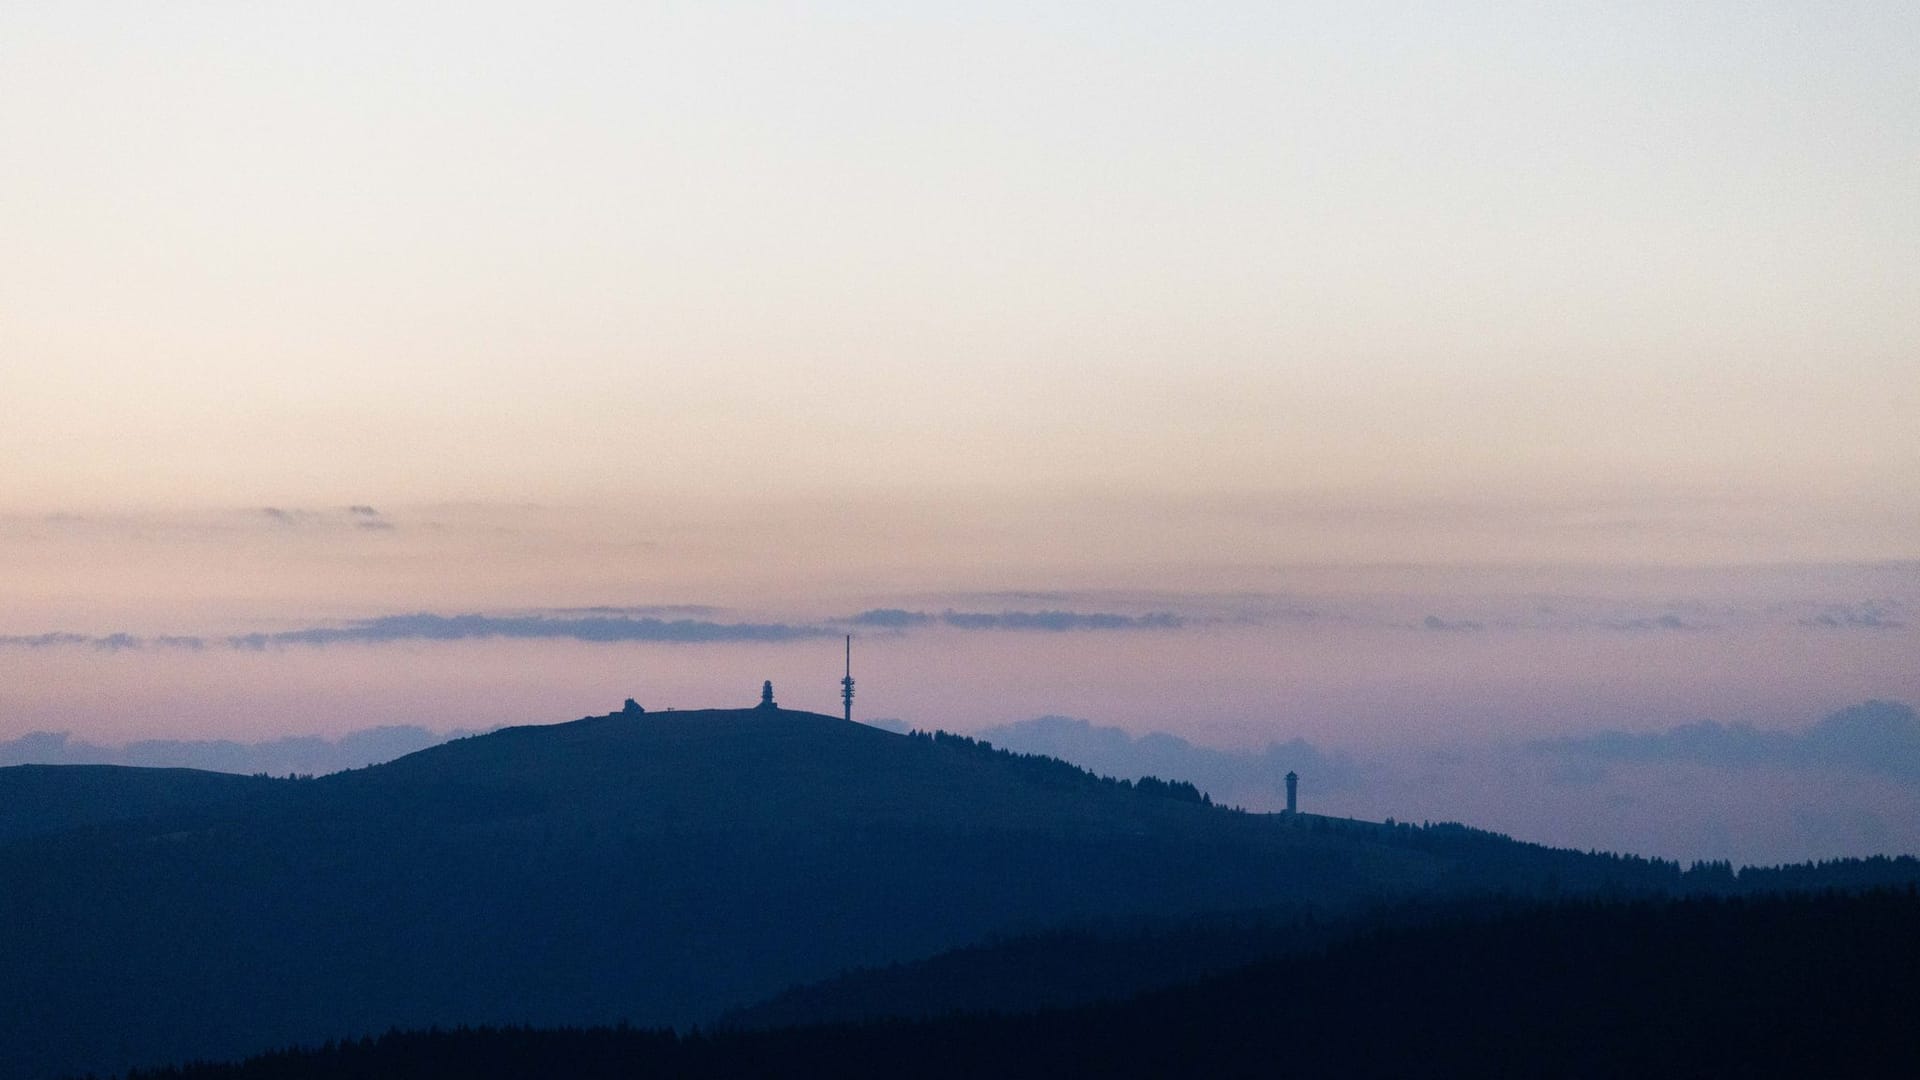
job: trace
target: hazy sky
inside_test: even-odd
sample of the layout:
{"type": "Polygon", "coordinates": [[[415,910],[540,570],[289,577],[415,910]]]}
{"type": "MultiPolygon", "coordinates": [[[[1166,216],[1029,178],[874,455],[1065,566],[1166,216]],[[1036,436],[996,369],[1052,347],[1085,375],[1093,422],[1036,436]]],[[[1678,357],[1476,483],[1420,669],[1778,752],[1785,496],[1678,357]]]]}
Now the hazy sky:
{"type": "Polygon", "coordinates": [[[742,702],[771,674],[802,704],[832,709],[836,634],[862,634],[863,709],[965,729],[1056,711],[1237,746],[1297,735],[1354,745],[1736,719],[1795,724],[1871,696],[1920,701],[1920,184],[1920,8],[1912,4],[97,4],[0,5],[0,738],[47,727],[97,738],[348,730],[384,721],[472,727],[600,712],[631,691],[661,705],[742,702]],[[488,618],[460,641],[442,624],[369,621],[418,614],[488,618]]]}

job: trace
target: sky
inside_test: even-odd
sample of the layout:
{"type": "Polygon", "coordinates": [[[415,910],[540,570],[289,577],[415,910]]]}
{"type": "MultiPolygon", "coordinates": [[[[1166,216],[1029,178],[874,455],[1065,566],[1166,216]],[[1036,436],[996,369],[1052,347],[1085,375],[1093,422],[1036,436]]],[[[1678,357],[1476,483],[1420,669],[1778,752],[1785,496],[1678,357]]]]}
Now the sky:
{"type": "MultiPolygon", "coordinates": [[[[1867,699],[1920,702],[1920,256],[1920,10],[1908,4],[237,4],[0,5],[0,613],[0,740],[54,730],[97,741],[336,735],[389,723],[462,730],[604,712],[630,693],[652,706],[746,703],[769,676],[789,703],[834,711],[840,634],[855,633],[863,713],[970,731],[1055,713],[1242,750],[1294,738],[1367,752],[1729,722],[1792,730],[1867,699]]],[[[1548,806],[1515,817],[1551,831],[1548,806]]]]}

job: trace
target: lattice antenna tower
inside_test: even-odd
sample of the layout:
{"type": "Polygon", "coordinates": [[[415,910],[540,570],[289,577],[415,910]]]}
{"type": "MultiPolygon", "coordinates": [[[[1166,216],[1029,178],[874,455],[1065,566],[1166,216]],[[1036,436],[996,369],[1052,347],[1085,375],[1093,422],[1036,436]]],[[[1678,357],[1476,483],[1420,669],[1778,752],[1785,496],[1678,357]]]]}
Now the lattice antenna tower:
{"type": "Polygon", "coordinates": [[[846,636],[846,673],[841,681],[845,720],[851,722],[851,713],[855,690],[855,681],[851,674],[851,635],[846,636]]]}

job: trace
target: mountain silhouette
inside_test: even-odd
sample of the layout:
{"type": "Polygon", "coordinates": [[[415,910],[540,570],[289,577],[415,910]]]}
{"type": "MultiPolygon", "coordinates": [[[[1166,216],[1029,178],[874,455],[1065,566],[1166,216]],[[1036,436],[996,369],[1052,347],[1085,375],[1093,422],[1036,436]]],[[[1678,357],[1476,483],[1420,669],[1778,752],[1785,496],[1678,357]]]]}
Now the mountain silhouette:
{"type": "Polygon", "coordinates": [[[988,937],[1104,918],[1154,918],[1289,905],[1333,912],[1391,896],[1675,888],[1682,878],[1675,864],[1550,850],[1459,827],[1421,829],[1313,817],[1246,814],[1210,805],[1189,784],[1111,782],[1054,759],[1010,754],[964,737],[896,734],[809,712],[752,709],[614,714],[460,739],[378,766],[312,779],[268,779],[170,770],[82,767],[0,768],[0,927],[0,1075],[31,1076],[213,1058],[398,1028],[461,1024],[708,1023],[723,1010],[849,969],[923,957],[988,937]]]}

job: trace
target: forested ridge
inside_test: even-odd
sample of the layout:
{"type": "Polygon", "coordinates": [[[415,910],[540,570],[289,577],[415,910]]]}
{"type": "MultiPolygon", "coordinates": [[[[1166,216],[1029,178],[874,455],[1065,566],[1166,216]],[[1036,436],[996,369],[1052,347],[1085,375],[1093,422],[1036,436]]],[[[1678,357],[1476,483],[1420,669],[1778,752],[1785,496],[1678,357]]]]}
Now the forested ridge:
{"type": "MultiPolygon", "coordinates": [[[[0,1076],[36,1078],[208,1058],[389,1030],[488,1024],[710,1026],[725,1012],[846,972],[920,960],[983,941],[1095,925],[1165,925],[1222,912],[1305,910],[1329,919],[1408,899],[1579,896],[1744,890],[1760,879],[1727,868],[1541,847],[1465,827],[1246,813],[1215,805],[1183,782],[1125,783],[1038,756],[1009,754],[958,735],[910,737],[786,709],[600,716],[456,740],[379,766],[297,781],[119,769],[0,771],[0,792],[34,793],[6,806],[0,856],[0,1076]]],[[[1113,990],[1144,991],[1264,954],[1226,940],[1204,966],[1107,956],[1130,973],[1113,990]]],[[[1798,887],[1914,881],[1920,868],[1910,860],[1833,864],[1778,883],[1798,887]]],[[[1067,965],[1051,962],[1053,995],[1033,1005],[1084,1003],[1067,965]]]]}
{"type": "Polygon", "coordinates": [[[334,1080],[351,1077],[496,1078],[559,1074],[579,1078],[782,1076],[1067,1077],[1270,1076],[1292,1072],[1344,1076],[1893,1076],[1920,1070],[1920,895],[1910,889],[1674,899],[1526,901],[1492,898],[1425,925],[1382,929],[1288,958],[1262,962],[1122,1002],[1017,1015],[967,1014],[936,1018],[704,1033],[630,1028],[491,1028],[401,1032],[263,1055],[240,1063],[136,1071],[127,1080],[334,1080]]]}

